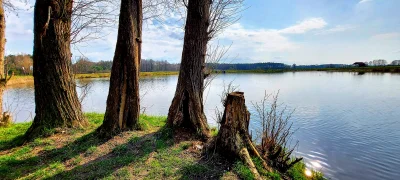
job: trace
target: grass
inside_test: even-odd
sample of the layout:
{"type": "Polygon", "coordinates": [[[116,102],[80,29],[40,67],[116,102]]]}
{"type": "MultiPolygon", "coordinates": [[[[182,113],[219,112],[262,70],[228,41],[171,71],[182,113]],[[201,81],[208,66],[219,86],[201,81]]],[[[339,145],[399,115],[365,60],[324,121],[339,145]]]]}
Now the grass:
{"type": "Polygon", "coordinates": [[[306,167],[304,163],[305,162],[298,162],[300,163],[296,163],[288,172],[288,175],[294,179],[299,180],[306,180],[310,179],[315,180],[325,180],[325,179],[322,173],[316,171],[312,171],[312,177],[309,177],[305,176],[306,167]]]}
{"type": "Polygon", "coordinates": [[[29,75],[25,76],[16,75],[18,76],[13,76],[7,83],[8,87],[9,86],[24,85],[27,84],[33,84],[34,78],[33,80],[33,76],[29,75]]]}
{"type": "MultiPolygon", "coordinates": [[[[326,178],[324,178],[322,173],[316,171],[312,171],[312,176],[308,178],[305,174],[305,172],[306,168],[304,163],[302,162],[298,162],[300,163],[297,163],[288,171],[287,176],[288,176],[292,179],[297,180],[326,180],[326,178]]],[[[257,169],[261,176],[265,179],[278,180],[282,179],[281,174],[277,172],[268,172],[263,168],[261,160],[257,158],[253,158],[253,161],[257,169]]],[[[242,161],[237,161],[234,165],[233,169],[236,174],[242,179],[246,180],[250,180],[254,179],[254,176],[246,165],[244,165],[242,161]]]]}
{"type": "MultiPolygon", "coordinates": [[[[17,76],[13,76],[7,83],[8,86],[13,86],[24,85],[29,84],[27,85],[33,84],[34,80],[33,76],[29,75],[24,76],[22,75],[15,75],[17,76]]],[[[177,71],[166,71],[164,72],[140,72],[140,77],[150,77],[163,76],[174,75],[178,75],[179,72],[177,71]]],[[[99,78],[109,78],[111,74],[109,73],[92,73],[88,74],[76,74],[75,77],[77,79],[99,78]]]]}
{"type": "Polygon", "coordinates": [[[100,126],[104,115],[96,113],[86,113],[90,126],[84,129],[58,134],[48,137],[35,139],[34,141],[20,145],[16,143],[29,127],[31,123],[22,123],[14,124],[9,127],[0,129],[0,179],[195,179],[206,177],[224,178],[224,166],[201,160],[201,152],[195,149],[193,144],[199,142],[187,140],[176,141],[172,135],[172,131],[164,126],[167,117],[140,115],[140,123],[147,125],[144,131],[125,132],[109,140],[98,139],[94,132],[96,128],[100,126]]]}
{"type": "MultiPolygon", "coordinates": [[[[204,179],[255,179],[248,168],[239,161],[233,164],[217,155],[212,159],[202,159],[201,151],[195,148],[202,143],[198,141],[177,139],[172,135],[172,131],[165,126],[166,117],[141,115],[139,120],[141,125],[146,127],[141,131],[135,131],[125,132],[109,140],[98,139],[94,132],[102,123],[104,115],[97,113],[86,113],[85,115],[91,124],[86,128],[42,138],[38,138],[31,142],[21,145],[17,145],[22,141],[21,137],[32,123],[18,123],[6,128],[0,128],[0,179],[204,179]]],[[[298,163],[289,171],[289,175],[295,179],[321,179],[323,174],[314,172],[315,176],[311,178],[304,177],[305,167],[303,163],[298,163]]],[[[277,173],[270,173],[263,170],[261,163],[258,159],[252,159],[261,175],[267,179],[281,179],[281,175],[277,173]]],[[[213,127],[213,134],[217,133],[217,129],[213,127]]]]}
{"type": "MultiPolygon", "coordinates": [[[[178,75],[179,72],[177,71],[161,71],[159,72],[140,72],[140,77],[148,77],[161,76],[174,75],[178,75]]],[[[94,78],[109,78],[111,74],[109,73],[92,73],[88,74],[76,74],[75,77],[77,79],[94,78]]]]}

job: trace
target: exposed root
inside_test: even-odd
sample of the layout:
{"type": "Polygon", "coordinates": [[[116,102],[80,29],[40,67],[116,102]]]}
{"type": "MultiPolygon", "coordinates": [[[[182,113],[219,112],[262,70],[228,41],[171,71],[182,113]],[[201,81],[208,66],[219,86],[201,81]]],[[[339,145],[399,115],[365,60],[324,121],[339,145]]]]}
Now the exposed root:
{"type": "Polygon", "coordinates": [[[247,149],[248,148],[242,148],[239,153],[240,158],[248,167],[252,173],[254,175],[255,179],[262,179],[259,173],[258,172],[258,171],[251,158],[247,149]]]}

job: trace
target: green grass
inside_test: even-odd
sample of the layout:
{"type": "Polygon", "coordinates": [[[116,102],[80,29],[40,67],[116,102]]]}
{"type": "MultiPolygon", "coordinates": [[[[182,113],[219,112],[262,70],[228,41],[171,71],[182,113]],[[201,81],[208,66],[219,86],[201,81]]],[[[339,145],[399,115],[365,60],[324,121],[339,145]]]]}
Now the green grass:
{"type": "Polygon", "coordinates": [[[242,161],[237,161],[234,165],[234,166],[233,170],[237,173],[240,178],[244,180],[251,180],[255,179],[254,175],[252,173],[249,168],[245,165],[244,165],[242,161]]]}
{"type": "Polygon", "coordinates": [[[296,163],[288,172],[287,171],[288,175],[294,179],[299,180],[310,180],[308,179],[317,180],[326,180],[323,175],[322,173],[316,171],[312,171],[312,177],[307,177],[305,174],[306,167],[303,161],[296,163]]]}
{"type": "Polygon", "coordinates": [[[166,121],[166,117],[160,116],[155,116],[141,115],[139,120],[141,124],[145,124],[147,128],[141,131],[131,131],[120,134],[109,140],[100,139],[95,135],[95,131],[102,123],[104,114],[92,113],[85,114],[91,125],[83,129],[81,129],[60,134],[55,134],[49,137],[38,138],[31,142],[26,143],[22,145],[18,145],[13,141],[19,141],[21,137],[29,127],[31,123],[22,123],[14,124],[7,128],[0,128],[0,179],[197,179],[206,176],[217,178],[224,176],[224,171],[220,169],[220,164],[211,164],[200,161],[201,154],[191,152],[193,142],[189,141],[175,142],[172,134],[172,130],[165,126],[166,121]]]}
{"type": "MultiPolygon", "coordinates": [[[[286,174],[286,175],[295,180],[326,180],[323,175],[322,173],[316,171],[312,171],[312,176],[308,178],[305,174],[305,172],[306,168],[304,163],[303,162],[299,162],[294,165],[286,174]]],[[[261,176],[266,179],[277,180],[283,179],[282,178],[279,172],[269,172],[264,169],[261,160],[257,158],[253,158],[253,161],[260,175],[261,176]]],[[[254,175],[253,175],[248,167],[244,165],[242,161],[237,161],[234,165],[233,169],[239,177],[245,180],[249,180],[254,179],[254,175]]]]}
{"type": "MultiPolygon", "coordinates": [[[[25,75],[27,76],[21,75],[15,75],[17,76],[13,76],[7,83],[8,86],[15,86],[29,84],[33,84],[34,80],[33,76],[31,75],[25,75]]],[[[157,72],[140,72],[140,77],[153,77],[162,76],[177,75],[180,73],[177,71],[161,71],[157,72]]],[[[109,78],[111,74],[111,73],[107,72],[109,73],[97,73],[79,74],[75,74],[75,78],[78,79],[82,79],[101,78],[109,78]]]]}
{"type": "MultiPolygon", "coordinates": [[[[140,72],[140,77],[148,77],[161,76],[174,75],[178,75],[179,72],[177,71],[158,71],[156,72],[140,72]]],[[[111,74],[112,73],[90,73],[86,74],[75,74],[75,78],[78,79],[95,78],[109,78],[111,74]]]]}
{"type": "MultiPolygon", "coordinates": [[[[145,126],[142,131],[129,131],[116,136],[110,140],[99,139],[94,132],[102,123],[104,114],[94,113],[85,113],[86,117],[91,124],[86,128],[42,138],[38,138],[33,141],[19,146],[17,142],[22,142],[22,136],[32,123],[18,123],[6,128],[0,128],[0,175],[1,179],[196,179],[205,177],[215,179],[224,179],[225,175],[229,179],[240,177],[244,179],[254,179],[249,169],[239,161],[232,165],[227,165],[225,161],[213,160],[211,164],[208,160],[202,161],[200,152],[193,153],[194,141],[175,141],[172,134],[172,130],[165,126],[167,117],[161,116],[155,116],[141,115],[139,120],[141,125],[145,126]]],[[[287,174],[294,179],[323,179],[322,174],[313,171],[314,177],[310,178],[305,177],[304,173],[305,167],[303,163],[297,163],[287,174]]],[[[261,160],[253,159],[259,173],[267,179],[281,179],[280,174],[267,172],[262,167],[261,160]]],[[[216,128],[211,128],[214,135],[218,132],[216,128]]]]}

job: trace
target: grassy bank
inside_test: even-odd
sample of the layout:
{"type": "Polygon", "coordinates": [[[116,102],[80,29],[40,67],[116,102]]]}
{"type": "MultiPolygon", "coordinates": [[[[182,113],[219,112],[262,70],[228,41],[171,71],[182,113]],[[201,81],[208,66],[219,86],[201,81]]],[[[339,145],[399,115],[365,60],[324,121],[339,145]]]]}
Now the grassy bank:
{"type": "MultiPolygon", "coordinates": [[[[140,72],[140,77],[148,77],[159,76],[176,75],[180,72],[176,71],[164,71],[166,72],[161,71],[159,72],[140,72]]],[[[75,78],[79,79],[90,78],[106,78],[110,77],[111,74],[109,73],[93,73],[89,74],[77,74],[76,73],[75,78]]]]}
{"type": "MultiPolygon", "coordinates": [[[[279,69],[257,70],[226,70],[225,73],[275,73],[292,72],[315,71],[338,72],[356,72],[363,73],[367,72],[386,73],[400,73],[400,66],[383,66],[381,67],[360,67],[338,68],[331,68],[309,69],[279,69]]],[[[33,76],[14,76],[8,83],[9,86],[13,86],[27,84],[33,84],[33,76]]],[[[151,77],[160,76],[177,75],[180,73],[177,71],[168,71],[164,72],[141,72],[139,77],[151,77]]],[[[90,74],[76,74],[75,77],[76,79],[97,78],[109,78],[111,73],[92,73],[90,74]]],[[[219,73],[221,72],[223,71],[219,71],[219,73]]]]}
{"type": "Polygon", "coordinates": [[[27,84],[33,84],[34,81],[33,76],[14,76],[7,82],[7,86],[13,86],[27,84]]]}
{"type": "MultiPolygon", "coordinates": [[[[166,118],[141,115],[140,122],[145,129],[141,131],[125,132],[107,141],[99,139],[94,134],[95,130],[102,122],[103,114],[89,113],[85,115],[90,120],[90,125],[87,129],[69,131],[38,139],[17,147],[16,143],[28,128],[31,123],[19,123],[7,128],[0,128],[0,179],[206,179],[253,179],[252,175],[247,167],[239,162],[231,163],[216,155],[211,159],[201,159],[202,155],[197,145],[203,145],[198,141],[186,140],[172,135],[171,130],[165,127],[166,118]]],[[[304,165],[299,164],[288,173],[297,179],[311,179],[304,176],[304,165]]],[[[279,179],[280,175],[276,173],[261,172],[268,179],[279,179]]]]}
{"type": "MultiPolygon", "coordinates": [[[[33,84],[34,81],[33,76],[13,76],[7,84],[9,86],[15,86],[27,84],[33,84]]],[[[77,79],[96,78],[109,78],[111,74],[109,73],[93,73],[89,74],[76,74],[75,77],[77,79]]],[[[140,73],[140,77],[148,77],[163,76],[174,75],[178,75],[179,72],[177,71],[172,71],[168,72],[142,72],[140,73]]]]}

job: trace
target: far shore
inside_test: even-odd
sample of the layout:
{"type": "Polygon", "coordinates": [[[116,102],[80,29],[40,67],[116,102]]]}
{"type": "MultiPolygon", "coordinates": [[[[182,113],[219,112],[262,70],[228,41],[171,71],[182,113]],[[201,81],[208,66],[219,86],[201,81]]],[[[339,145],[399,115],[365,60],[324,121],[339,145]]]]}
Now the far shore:
{"type": "MultiPolygon", "coordinates": [[[[370,73],[368,72],[375,73],[400,73],[400,66],[373,66],[371,67],[357,67],[335,68],[330,68],[308,69],[285,69],[253,70],[228,70],[224,71],[218,70],[217,73],[272,73],[295,72],[315,71],[338,72],[345,72],[370,73]]],[[[32,85],[34,81],[33,76],[29,75],[23,76],[18,75],[11,78],[7,85],[11,87],[19,86],[24,85],[32,85]]],[[[102,78],[109,78],[111,73],[88,73],[86,74],[76,74],[74,75],[76,79],[81,79],[102,78]]],[[[158,72],[140,72],[140,77],[149,77],[162,76],[177,75],[180,73],[177,71],[162,71],[158,72]]]]}
{"type": "MultiPolygon", "coordinates": [[[[18,75],[11,78],[10,81],[7,82],[7,86],[16,87],[14,86],[27,85],[33,84],[34,80],[33,76],[32,75],[22,76],[18,75]]],[[[76,74],[74,75],[76,79],[82,79],[101,78],[109,78],[111,74],[112,73],[88,73],[86,74],[76,74]]],[[[177,71],[167,71],[165,72],[140,72],[140,77],[148,77],[163,76],[174,75],[178,75],[179,72],[177,71]]]]}

